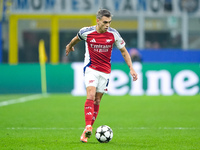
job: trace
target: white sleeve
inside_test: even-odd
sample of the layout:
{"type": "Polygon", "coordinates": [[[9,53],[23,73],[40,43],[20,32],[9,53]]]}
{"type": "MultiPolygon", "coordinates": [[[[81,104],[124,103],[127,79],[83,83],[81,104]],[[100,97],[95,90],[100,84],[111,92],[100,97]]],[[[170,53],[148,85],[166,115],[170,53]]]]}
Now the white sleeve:
{"type": "Polygon", "coordinates": [[[125,46],[125,42],[117,31],[115,30],[114,34],[115,40],[115,44],[119,50],[120,49],[123,48],[125,46]]]}
{"type": "Polygon", "coordinates": [[[82,27],[84,28],[81,28],[77,34],[80,40],[86,40],[87,36],[86,31],[87,31],[87,27],[82,27]]]}

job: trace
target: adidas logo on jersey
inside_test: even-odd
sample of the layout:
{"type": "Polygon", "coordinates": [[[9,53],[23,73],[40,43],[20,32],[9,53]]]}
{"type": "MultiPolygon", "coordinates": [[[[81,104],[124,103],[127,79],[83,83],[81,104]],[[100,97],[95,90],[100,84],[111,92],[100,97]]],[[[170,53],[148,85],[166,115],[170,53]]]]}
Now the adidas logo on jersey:
{"type": "Polygon", "coordinates": [[[90,42],[96,43],[96,40],[93,38],[90,42]]]}

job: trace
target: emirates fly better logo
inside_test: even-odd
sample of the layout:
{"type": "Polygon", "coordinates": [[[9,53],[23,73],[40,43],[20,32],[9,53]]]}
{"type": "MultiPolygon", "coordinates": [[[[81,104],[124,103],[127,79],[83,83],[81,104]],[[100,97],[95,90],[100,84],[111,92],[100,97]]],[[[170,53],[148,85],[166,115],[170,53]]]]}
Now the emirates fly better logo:
{"type": "Polygon", "coordinates": [[[95,52],[108,52],[109,48],[112,48],[112,45],[108,45],[94,44],[90,44],[90,47],[94,49],[95,52]]]}

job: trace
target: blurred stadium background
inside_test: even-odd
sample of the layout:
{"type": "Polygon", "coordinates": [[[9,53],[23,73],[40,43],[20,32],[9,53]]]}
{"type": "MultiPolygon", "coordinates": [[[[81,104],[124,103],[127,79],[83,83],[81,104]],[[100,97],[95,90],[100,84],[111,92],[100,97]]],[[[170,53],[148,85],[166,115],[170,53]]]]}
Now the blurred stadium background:
{"type": "Polygon", "coordinates": [[[127,94],[134,95],[171,95],[175,94],[182,95],[195,95],[199,94],[200,80],[200,0],[114,0],[110,1],[102,0],[0,0],[0,87],[0,94],[29,93],[41,93],[41,79],[38,48],[39,42],[42,38],[45,43],[45,48],[48,59],[46,66],[47,93],[70,93],[74,95],[85,95],[85,90],[83,82],[82,71],[84,55],[84,42],[81,42],[75,47],[76,51],[71,53],[69,57],[65,57],[65,47],[70,40],[76,35],[80,28],[96,24],[96,13],[99,8],[105,8],[110,10],[113,15],[111,27],[116,28],[120,33],[126,42],[126,46],[130,53],[136,69],[139,75],[139,81],[132,83],[129,75],[127,67],[118,49],[114,48],[112,56],[112,68],[111,81],[109,91],[109,95],[123,95],[127,94]]]}

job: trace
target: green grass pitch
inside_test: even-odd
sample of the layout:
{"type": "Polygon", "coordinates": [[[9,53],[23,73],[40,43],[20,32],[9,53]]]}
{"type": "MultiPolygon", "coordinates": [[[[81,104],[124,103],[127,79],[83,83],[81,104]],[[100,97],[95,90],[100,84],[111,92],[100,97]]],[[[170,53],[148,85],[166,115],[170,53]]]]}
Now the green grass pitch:
{"type": "MultiPolygon", "coordinates": [[[[97,150],[145,150],[200,150],[200,95],[192,96],[128,96],[114,96],[104,95],[100,107],[99,115],[93,127],[93,135],[88,141],[88,143],[82,143],[79,141],[85,124],[84,119],[84,109],[85,97],[76,97],[65,94],[50,94],[50,95],[35,100],[3,106],[0,106],[0,149],[3,150],[82,150],[80,149],[97,150]],[[108,143],[99,143],[96,139],[94,133],[96,128],[101,125],[108,125],[113,129],[114,135],[113,139],[108,143]]],[[[17,99],[28,95],[0,95],[0,103],[13,99],[17,99]]]]}

